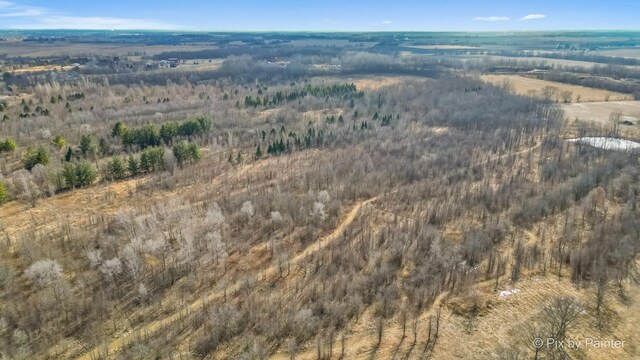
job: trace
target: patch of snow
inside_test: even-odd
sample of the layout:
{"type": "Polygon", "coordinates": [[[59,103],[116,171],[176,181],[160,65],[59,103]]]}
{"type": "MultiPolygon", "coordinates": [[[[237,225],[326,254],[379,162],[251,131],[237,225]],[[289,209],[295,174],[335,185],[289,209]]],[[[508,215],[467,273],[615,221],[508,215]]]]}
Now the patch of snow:
{"type": "Polygon", "coordinates": [[[581,137],[583,138],[568,139],[567,141],[583,144],[586,144],[595,147],[607,150],[624,150],[628,151],[635,150],[640,150],[640,143],[633,141],[622,139],[613,138],[607,137],[581,137]]]}
{"type": "Polygon", "coordinates": [[[510,290],[506,290],[500,291],[499,297],[507,297],[516,294],[520,292],[520,289],[516,288],[510,290]]]}

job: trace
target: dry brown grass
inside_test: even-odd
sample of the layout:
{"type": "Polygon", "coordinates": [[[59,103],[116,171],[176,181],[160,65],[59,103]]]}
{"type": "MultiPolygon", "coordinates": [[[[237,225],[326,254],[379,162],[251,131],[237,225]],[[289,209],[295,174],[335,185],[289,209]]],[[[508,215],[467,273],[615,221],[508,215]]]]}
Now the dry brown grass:
{"type": "Polygon", "coordinates": [[[45,71],[51,71],[55,70],[60,71],[68,71],[73,69],[75,67],[71,66],[48,65],[42,65],[40,66],[35,66],[23,68],[21,68],[13,70],[13,72],[18,73],[40,72],[45,71]]]}
{"type": "MultiPolygon", "coordinates": [[[[462,58],[469,58],[484,59],[496,61],[503,61],[507,60],[511,62],[516,62],[526,64],[526,63],[537,62],[544,63],[551,66],[564,66],[568,67],[591,68],[595,66],[602,66],[601,63],[586,61],[575,60],[559,59],[540,57],[518,57],[494,55],[469,55],[462,58]]],[[[623,67],[632,68],[639,68],[635,66],[627,66],[623,65],[623,67]]]]}
{"type": "Polygon", "coordinates": [[[562,91],[572,91],[572,101],[576,102],[579,95],[581,102],[604,101],[608,98],[610,101],[622,100],[632,100],[632,95],[605,90],[590,88],[586,87],[530,78],[516,75],[482,75],[482,80],[498,85],[501,85],[507,82],[515,93],[522,95],[541,95],[542,89],[548,86],[552,86],[562,91]]]}
{"type": "Polygon", "coordinates": [[[173,70],[186,71],[201,71],[218,70],[222,64],[223,60],[221,59],[216,59],[212,60],[206,59],[198,59],[194,60],[186,60],[175,68],[163,69],[161,70],[169,71],[173,70]]]}
{"type": "Polygon", "coordinates": [[[622,349],[600,349],[590,348],[585,350],[584,359],[631,359],[639,357],[638,350],[633,346],[639,312],[632,310],[638,307],[637,302],[640,298],[637,287],[633,287],[633,305],[624,305],[611,295],[610,306],[617,312],[625,315],[611,333],[603,334],[593,326],[593,312],[589,305],[594,303],[589,291],[577,289],[566,279],[559,280],[552,275],[544,277],[532,277],[515,284],[502,284],[498,289],[519,288],[520,292],[507,297],[499,297],[497,293],[485,288],[481,290],[484,294],[489,293],[493,300],[491,309],[485,315],[477,317],[474,331],[470,333],[465,330],[465,318],[454,314],[449,307],[445,307],[440,343],[436,346],[434,357],[440,359],[462,358],[467,359],[488,359],[496,355],[494,351],[498,345],[508,347],[518,339],[518,327],[539,316],[542,307],[554,297],[574,296],[586,311],[571,334],[572,338],[583,341],[587,337],[598,339],[623,339],[628,346],[622,349]],[[628,331],[631,326],[634,331],[628,331]]]}
{"type": "Polygon", "coordinates": [[[342,83],[351,83],[355,84],[358,91],[370,91],[393,86],[404,83],[408,81],[426,81],[424,77],[410,76],[355,76],[353,77],[324,77],[328,81],[334,81],[342,83]]]}
{"type": "Polygon", "coordinates": [[[420,49],[431,50],[457,50],[476,49],[480,49],[480,47],[473,46],[455,45],[415,45],[413,46],[407,46],[410,48],[420,49]]]}
{"type": "Polygon", "coordinates": [[[622,121],[631,121],[634,125],[619,125],[621,135],[632,137],[640,137],[640,101],[612,101],[610,102],[599,102],[581,103],[563,104],[562,107],[565,113],[565,117],[569,120],[570,124],[574,124],[576,120],[592,123],[604,128],[610,127],[610,114],[617,112],[622,113],[622,121]]]}
{"type": "Polygon", "coordinates": [[[156,55],[164,52],[173,51],[195,51],[216,48],[216,46],[208,45],[142,45],[112,44],[87,43],[83,44],[77,43],[58,43],[44,44],[32,43],[26,46],[21,42],[0,42],[0,47],[4,53],[10,56],[37,57],[72,56],[81,56],[89,54],[102,55],[117,55],[122,56],[137,52],[143,52],[147,55],[156,55]]]}
{"type": "Polygon", "coordinates": [[[71,191],[38,201],[37,206],[33,207],[21,201],[13,201],[3,205],[0,215],[0,222],[3,226],[3,233],[8,239],[13,240],[28,232],[27,229],[34,229],[41,234],[56,231],[64,224],[74,227],[86,227],[92,216],[113,214],[131,195],[138,183],[145,182],[145,178],[139,178],[96,186],[89,188],[71,191]]]}
{"type": "MultiPolygon", "coordinates": [[[[471,288],[482,298],[485,308],[476,319],[471,331],[467,330],[468,318],[455,314],[455,306],[464,299],[460,296],[451,297],[445,294],[438,298],[430,310],[420,315],[416,345],[412,347],[413,337],[411,326],[412,319],[408,321],[406,337],[402,339],[402,325],[397,317],[387,321],[383,334],[383,339],[379,348],[375,349],[376,337],[376,329],[374,317],[371,310],[367,310],[358,320],[349,325],[345,332],[345,359],[421,359],[430,354],[425,350],[429,317],[433,315],[437,308],[441,308],[441,325],[439,337],[430,358],[437,359],[490,359],[496,356],[496,348],[501,345],[507,347],[516,342],[521,340],[518,336],[519,327],[538,316],[543,306],[555,297],[573,296],[585,307],[586,313],[580,319],[576,327],[570,334],[572,338],[583,342],[586,337],[602,340],[615,339],[625,341],[625,347],[617,349],[583,348],[582,359],[636,359],[640,354],[640,350],[636,347],[634,338],[640,318],[640,290],[634,286],[629,293],[631,300],[626,304],[622,303],[613,295],[609,295],[609,305],[613,311],[621,315],[617,324],[611,332],[603,334],[593,326],[594,321],[593,312],[589,305],[593,303],[592,293],[575,288],[566,278],[558,280],[555,276],[533,276],[513,285],[504,280],[500,284],[497,291],[493,291],[492,281],[484,282],[471,288]],[[499,290],[518,288],[520,292],[507,297],[499,297],[499,290]]],[[[315,340],[302,346],[295,359],[316,360],[315,340]]],[[[290,358],[285,350],[272,355],[272,359],[284,360],[290,358]]],[[[334,346],[333,354],[337,359],[341,348],[338,334],[334,346]]]]}
{"type": "Polygon", "coordinates": [[[633,47],[635,48],[630,48],[611,50],[605,50],[599,51],[599,54],[610,56],[614,56],[640,59],[640,47],[633,47]]]}

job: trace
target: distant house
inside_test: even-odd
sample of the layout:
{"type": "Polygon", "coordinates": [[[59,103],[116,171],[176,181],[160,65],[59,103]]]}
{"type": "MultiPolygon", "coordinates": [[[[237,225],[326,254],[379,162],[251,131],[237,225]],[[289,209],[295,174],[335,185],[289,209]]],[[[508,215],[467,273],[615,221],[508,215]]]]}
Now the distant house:
{"type": "Polygon", "coordinates": [[[169,62],[170,66],[170,67],[174,68],[178,66],[178,64],[182,61],[178,58],[168,58],[167,61],[169,62]]]}
{"type": "Polygon", "coordinates": [[[178,66],[181,62],[182,61],[178,58],[169,58],[165,60],[160,60],[158,63],[159,67],[164,68],[170,68],[168,67],[174,68],[178,66]]]}
{"type": "Polygon", "coordinates": [[[147,62],[145,65],[145,70],[150,70],[159,68],[160,66],[159,62],[147,62]]]}

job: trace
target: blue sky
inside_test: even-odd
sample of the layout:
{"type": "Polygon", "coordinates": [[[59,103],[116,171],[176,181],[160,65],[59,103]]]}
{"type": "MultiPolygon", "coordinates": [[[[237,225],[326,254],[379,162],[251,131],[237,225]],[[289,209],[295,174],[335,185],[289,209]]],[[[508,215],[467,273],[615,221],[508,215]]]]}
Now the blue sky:
{"type": "Polygon", "coordinates": [[[310,3],[304,0],[264,1],[253,0],[217,1],[176,0],[133,1],[117,0],[91,1],[87,0],[0,0],[0,29],[149,29],[212,30],[275,30],[294,31],[299,30],[322,31],[435,31],[458,30],[462,31],[491,30],[623,29],[640,29],[640,0],[601,1],[579,0],[498,1],[494,0],[430,1],[426,0],[364,1],[328,0],[310,3]]]}

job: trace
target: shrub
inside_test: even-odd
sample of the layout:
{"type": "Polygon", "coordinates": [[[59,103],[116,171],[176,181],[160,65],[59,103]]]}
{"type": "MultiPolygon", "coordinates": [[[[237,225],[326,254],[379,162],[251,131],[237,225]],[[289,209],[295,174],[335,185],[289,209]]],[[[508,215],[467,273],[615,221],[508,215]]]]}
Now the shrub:
{"type": "Polygon", "coordinates": [[[95,168],[94,168],[92,164],[86,161],[82,161],[75,166],[76,186],[82,187],[90,185],[97,179],[97,172],[95,168]]]}
{"type": "Polygon", "coordinates": [[[174,121],[169,121],[162,124],[161,127],[160,131],[160,135],[164,143],[168,145],[171,144],[173,138],[177,136],[179,131],[179,124],[174,121]]]}
{"type": "Polygon", "coordinates": [[[46,166],[49,162],[49,151],[42,146],[40,146],[36,149],[28,148],[23,155],[23,162],[24,166],[27,170],[31,170],[36,164],[41,164],[46,166]]]}
{"type": "Polygon", "coordinates": [[[71,163],[65,163],[63,167],[62,174],[62,176],[64,179],[65,184],[67,188],[74,188],[76,185],[75,166],[71,163]]]}
{"type": "Polygon", "coordinates": [[[162,147],[151,147],[144,150],[143,151],[140,159],[140,163],[139,167],[142,172],[150,172],[162,169],[164,169],[164,155],[165,149],[162,147]]]}
{"type": "Polygon", "coordinates": [[[127,130],[126,126],[121,122],[117,122],[112,129],[111,134],[112,137],[122,138],[125,134],[127,130]]]}
{"type": "Polygon", "coordinates": [[[127,167],[130,175],[132,176],[136,176],[138,175],[140,170],[139,167],[139,161],[132,155],[130,155],[127,162],[127,167]]]}
{"type": "Polygon", "coordinates": [[[62,149],[65,145],[66,142],[63,136],[59,135],[57,135],[52,141],[55,146],[59,148],[57,149],[62,149]]]}
{"type": "Polygon", "coordinates": [[[118,180],[123,179],[126,175],[126,168],[123,160],[119,158],[115,157],[107,164],[107,178],[114,180],[118,180]]]}
{"type": "Polygon", "coordinates": [[[185,141],[181,141],[173,147],[173,152],[176,159],[179,165],[182,166],[188,162],[196,162],[201,158],[201,154],[197,144],[185,141]]]}
{"type": "Polygon", "coordinates": [[[8,197],[8,193],[4,184],[1,180],[0,182],[0,204],[4,203],[7,199],[8,197]]]}
{"type": "Polygon", "coordinates": [[[121,138],[123,145],[130,147],[137,145],[140,149],[144,149],[148,147],[152,147],[161,145],[161,139],[160,134],[157,128],[152,124],[148,124],[141,128],[126,130],[121,138]]]}
{"type": "Polygon", "coordinates": [[[12,151],[16,149],[16,145],[15,141],[9,138],[5,139],[7,140],[1,141],[0,139],[0,153],[3,152],[8,152],[12,151]]]}
{"type": "Polygon", "coordinates": [[[79,147],[82,154],[84,156],[92,155],[97,153],[98,146],[97,145],[95,139],[92,135],[83,135],[81,138],[79,147]]]}
{"type": "Polygon", "coordinates": [[[62,175],[65,181],[66,187],[70,189],[77,187],[82,187],[90,185],[97,179],[97,172],[93,165],[87,161],[83,161],[77,164],[68,163],[64,164],[63,168],[62,175]]]}

